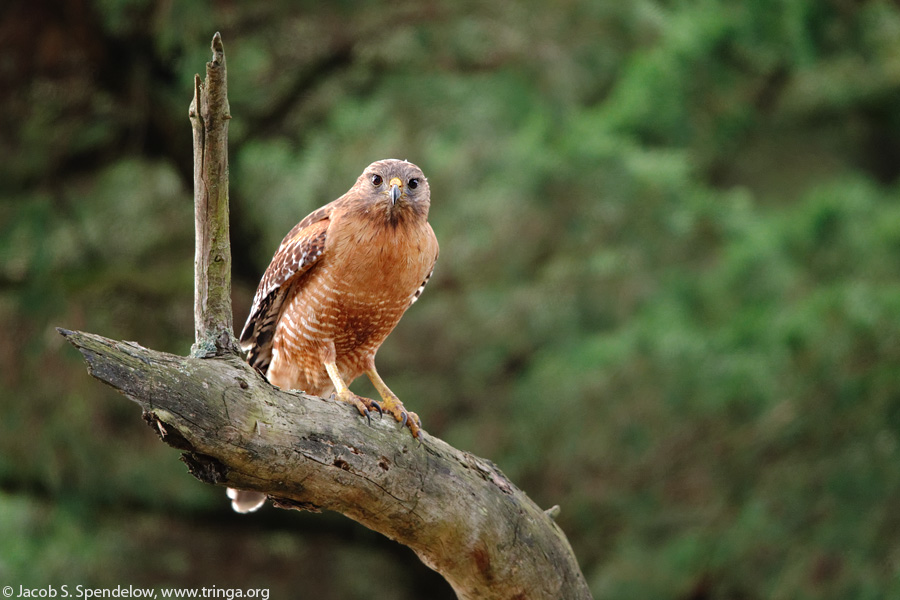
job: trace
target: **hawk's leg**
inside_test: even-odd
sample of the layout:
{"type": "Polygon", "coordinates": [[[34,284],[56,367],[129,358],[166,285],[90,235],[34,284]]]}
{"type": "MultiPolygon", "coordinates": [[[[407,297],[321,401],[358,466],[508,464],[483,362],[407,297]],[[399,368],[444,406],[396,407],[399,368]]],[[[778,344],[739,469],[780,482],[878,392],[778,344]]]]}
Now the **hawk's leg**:
{"type": "Polygon", "coordinates": [[[365,372],[379,393],[383,401],[381,405],[384,412],[393,415],[397,421],[401,422],[401,426],[408,426],[414,438],[420,439],[420,433],[421,423],[419,418],[416,413],[406,410],[399,398],[392,392],[381,378],[377,372],[374,365],[374,361],[370,361],[369,365],[365,372]]]}
{"type": "Polygon", "coordinates": [[[325,366],[329,376],[332,381],[336,391],[335,396],[338,400],[352,404],[359,410],[360,414],[366,417],[368,422],[371,424],[370,411],[374,410],[383,415],[382,407],[378,403],[373,400],[359,396],[353,393],[346,384],[341,377],[334,361],[325,361],[325,366]]]}

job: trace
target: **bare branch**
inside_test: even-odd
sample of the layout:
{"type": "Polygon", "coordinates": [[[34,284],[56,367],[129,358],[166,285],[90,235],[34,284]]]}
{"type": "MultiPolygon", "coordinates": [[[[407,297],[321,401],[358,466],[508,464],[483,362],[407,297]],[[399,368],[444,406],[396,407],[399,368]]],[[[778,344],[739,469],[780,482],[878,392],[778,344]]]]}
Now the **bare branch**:
{"type": "Polygon", "coordinates": [[[413,549],[425,564],[441,573],[463,599],[583,599],[591,597],[566,537],[552,519],[515,486],[491,462],[456,449],[429,435],[420,445],[392,420],[374,420],[371,426],[350,406],[279,389],[269,384],[236,355],[213,359],[183,358],[91,334],[59,330],[82,353],[93,376],[120,391],[143,408],[147,420],[167,443],[184,451],[184,459],[194,476],[207,483],[265,492],[282,508],[337,511],[413,549]]]}
{"type": "Polygon", "coordinates": [[[199,75],[195,76],[194,95],[189,111],[193,131],[195,224],[196,243],[195,266],[195,342],[192,352],[195,356],[210,356],[239,352],[234,336],[231,300],[231,258],[229,233],[228,159],[227,146],[228,122],[231,117],[227,97],[227,85],[224,49],[220,34],[216,33],[212,41],[213,58],[206,64],[206,80],[201,83],[199,75]]]}

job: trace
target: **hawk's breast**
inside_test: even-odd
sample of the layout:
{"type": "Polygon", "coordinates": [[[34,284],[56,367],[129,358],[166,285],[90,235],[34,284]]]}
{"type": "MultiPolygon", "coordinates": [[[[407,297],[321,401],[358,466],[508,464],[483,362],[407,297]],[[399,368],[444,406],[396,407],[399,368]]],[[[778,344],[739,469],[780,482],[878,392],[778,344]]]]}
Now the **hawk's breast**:
{"type": "Polygon", "coordinates": [[[356,228],[352,222],[332,223],[322,260],[295,282],[286,301],[275,335],[272,377],[290,371],[291,387],[319,394],[330,382],[322,363],[322,348],[333,342],[338,368],[349,383],[365,369],[364,360],[374,354],[397,324],[432,269],[437,255],[437,243],[427,221],[416,227],[377,228],[374,235],[369,222],[356,228]]]}

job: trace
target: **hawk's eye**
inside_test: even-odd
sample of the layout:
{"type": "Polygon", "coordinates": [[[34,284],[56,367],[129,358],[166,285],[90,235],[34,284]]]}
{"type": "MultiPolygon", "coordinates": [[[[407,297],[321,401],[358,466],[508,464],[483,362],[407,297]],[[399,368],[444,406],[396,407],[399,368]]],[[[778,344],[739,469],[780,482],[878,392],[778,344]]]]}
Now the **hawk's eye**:
{"type": "Polygon", "coordinates": [[[417,178],[413,178],[408,181],[408,188],[411,189],[415,189],[418,187],[419,181],[417,178]]]}
{"type": "Polygon", "coordinates": [[[374,186],[379,186],[382,184],[383,180],[381,176],[377,174],[375,174],[371,176],[371,181],[374,186]]]}

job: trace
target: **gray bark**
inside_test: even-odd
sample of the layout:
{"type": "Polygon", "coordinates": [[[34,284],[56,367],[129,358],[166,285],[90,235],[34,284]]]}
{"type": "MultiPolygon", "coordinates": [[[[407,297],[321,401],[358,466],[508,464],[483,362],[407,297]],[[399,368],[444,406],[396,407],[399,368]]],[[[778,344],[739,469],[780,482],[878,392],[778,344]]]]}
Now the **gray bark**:
{"type": "Polygon", "coordinates": [[[213,58],[207,63],[205,80],[201,82],[199,75],[195,75],[194,95],[188,111],[193,130],[195,227],[196,242],[195,263],[195,343],[192,352],[196,357],[238,352],[237,342],[234,337],[231,298],[231,258],[229,232],[228,160],[227,145],[228,123],[231,118],[227,95],[227,78],[224,49],[220,34],[216,33],[212,41],[213,58]]]}
{"type": "Polygon", "coordinates": [[[443,575],[462,599],[588,599],[591,595],[566,537],[554,521],[513,484],[491,462],[456,449],[426,434],[424,444],[416,441],[392,419],[374,419],[370,426],[352,406],[275,388],[237,356],[186,358],[149,350],[131,342],[118,342],[92,334],[59,330],[82,353],[93,376],[120,391],[143,408],[145,418],[167,443],[184,451],[183,458],[194,476],[207,483],[266,492],[278,507],[314,510],[334,510],[413,549],[423,562],[443,575]]]}

